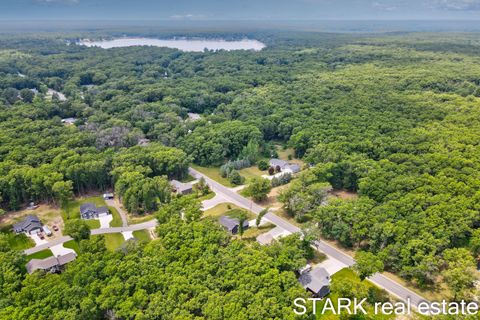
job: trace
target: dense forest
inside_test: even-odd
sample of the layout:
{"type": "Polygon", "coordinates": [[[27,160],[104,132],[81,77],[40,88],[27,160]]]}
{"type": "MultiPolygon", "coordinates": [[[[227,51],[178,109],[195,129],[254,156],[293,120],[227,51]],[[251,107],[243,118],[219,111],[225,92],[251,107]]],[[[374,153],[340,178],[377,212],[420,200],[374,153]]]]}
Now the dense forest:
{"type": "MultiPolygon", "coordinates": [[[[61,201],[65,194],[114,188],[130,212],[153,212],[169,201],[167,177],[182,179],[190,162],[206,166],[218,166],[229,160],[236,160],[244,147],[252,140],[267,151],[276,142],[294,148],[296,157],[303,159],[309,168],[282,196],[289,213],[299,221],[309,220],[317,223],[323,236],[340,242],[343,246],[372,252],[383,261],[385,268],[421,285],[434,284],[446,267],[445,260],[454,251],[456,256],[469,261],[480,252],[480,56],[480,36],[476,34],[449,34],[341,35],[310,33],[264,32],[247,36],[266,42],[268,47],[259,52],[243,51],[193,53],[164,48],[136,47],[111,49],[89,48],[72,44],[83,35],[1,36],[0,41],[0,203],[4,210],[17,209],[29,201],[61,201]],[[332,200],[326,206],[319,200],[319,186],[326,184],[359,193],[356,200],[332,200]],[[49,100],[48,88],[66,94],[66,101],[55,94],[49,100]],[[201,120],[189,121],[188,112],[201,114],[201,120]],[[76,118],[75,125],[64,125],[61,118],[76,118]],[[145,138],[152,142],[147,146],[136,146],[145,138]]],[[[55,286],[95,285],[104,309],[122,310],[121,304],[141,305],[145,295],[165,284],[142,278],[146,286],[124,283],[116,267],[117,263],[168,265],[178,253],[151,246],[143,249],[134,248],[125,256],[118,252],[91,265],[99,254],[94,250],[64,275],[50,277],[55,286]],[[108,271],[98,283],[76,269],[101,267],[108,271]],[[111,301],[103,290],[136,292],[134,296],[111,301]],[[102,289],[102,281],[114,276],[117,282],[102,289]],[[155,250],[166,250],[166,257],[152,255],[155,250]]],[[[246,255],[265,255],[254,259],[266,262],[255,276],[267,275],[277,267],[266,252],[247,249],[246,255]]],[[[185,284],[197,285],[210,318],[221,318],[215,305],[208,304],[209,289],[185,279],[185,284]]],[[[98,312],[82,289],[71,287],[72,294],[86,312],[98,312]],[[77,293],[86,300],[78,301],[77,293]]],[[[224,270],[223,278],[233,288],[239,288],[243,269],[224,270]]],[[[211,250],[218,250],[225,259],[236,259],[240,244],[231,244],[215,249],[203,244],[211,250]]],[[[156,305],[175,306],[171,293],[158,293],[156,305]]],[[[155,317],[160,311],[152,300],[143,306],[145,314],[155,317]]],[[[43,284],[21,283],[19,278],[12,290],[43,284]]],[[[17,299],[25,301],[33,299],[25,288],[17,299]]],[[[236,299],[214,290],[219,299],[236,299]]],[[[285,275],[286,284],[294,280],[285,275]]],[[[192,304],[190,311],[195,314],[196,306],[192,304]]],[[[22,304],[17,300],[11,308],[22,304]]]]}

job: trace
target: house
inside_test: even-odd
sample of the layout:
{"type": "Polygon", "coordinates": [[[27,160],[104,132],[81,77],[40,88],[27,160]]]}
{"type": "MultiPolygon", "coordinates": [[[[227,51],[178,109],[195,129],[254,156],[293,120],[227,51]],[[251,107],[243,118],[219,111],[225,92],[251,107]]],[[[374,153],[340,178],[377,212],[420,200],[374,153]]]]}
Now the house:
{"type": "Polygon", "coordinates": [[[149,145],[150,144],[150,140],[146,138],[141,138],[140,140],[139,138],[137,145],[141,146],[145,146],[144,147],[149,145]]]}
{"type": "Polygon", "coordinates": [[[107,207],[96,207],[95,204],[91,203],[85,203],[80,206],[80,214],[82,219],[94,219],[108,215],[110,213],[107,207]]]}
{"type": "Polygon", "coordinates": [[[106,200],[110,200],[114,199],[114,194],[112,193],[104,193],[103,195],[103,199],[106,200]]]}
{"type": "Polygon", "coordinates": [[[43,259],[33,259],[29,261],[26,265],[27,272],[30,274],[37,270],[41,270],[51,272],[59,272],[63,266],[70,262],[74,261],[76,258],[76,254],[71,251],[70,253],[56,257],[50,257],[43,259]]]}
{"type": "Polygon", "coordinates": [[[20,233],[24,232],[28,234],[35,234],[40,232],[43,230],[41,221],[35,216],[33,215],[27,215],[24,220],[20,222],[13,225],[13,229],[15,233],[20,233]]]}
{"type": "Polygon", "coordinates": [[[61,122],[67,125],[74,125],[77,120],[76,118],[70,117],[72,118],[67,118],[61,119],[61,122]]]}
{"type": "Polygon", "coordinates": [[[171,186],[175,193],[179,194],[183,194],[183,195],[192,193],[193,189],[192,185],[188,183],[183,183],[179,181],[175,180],[171,180],[170,183],[171,186]]]}
{"type": "Polygon", "coordinates": [[[288,172],[294,174],[300,172],[301,168],[298,164],[289,163],[286,161],[274,158],[269,161],[270,166],[274,168],[278,168],[277,167],[281,169],[281,172],[288,172]]]}
{"type": "MultiPolygon", "coordinates": [[[[219,220],[219,223],[228,231],[232,234],[237,234],[239,231],[239,220],[235,218],[231,218],[227,216],[221,216],[219,220]]],[[[246,219],[243,223],[243,228],[244,230],[248,229],[249,225],[249,223],[246,219]]]]}
{"type": "Polygon", "coordinates": [[[188,117],[189,120],[192,121],[197,121],[201,119],[201,116],[199,114],[195,113],[187,113],[188,117]]]}
{"type": "Polygon", "coordinates": [[[300,275],[298,280],[306,290],[310,291],[315,297],[322,298],[330,293],[330,276],[328,272],[323,267],[317,267],[307,272],[308,268],[303,271],[300,275]]]}

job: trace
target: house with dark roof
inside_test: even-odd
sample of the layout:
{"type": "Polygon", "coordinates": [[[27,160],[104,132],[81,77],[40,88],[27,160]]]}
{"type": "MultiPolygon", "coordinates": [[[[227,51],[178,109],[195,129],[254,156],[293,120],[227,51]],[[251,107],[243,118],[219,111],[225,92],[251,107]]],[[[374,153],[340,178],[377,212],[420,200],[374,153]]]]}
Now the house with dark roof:
{"type": "Polygon", "coordinates": [[[24,220],[13,225],[13,229],[15,233],[20,233],[24,232],[28,234],[33,234],[38,233],[42,231],[42,224],[39,219],[39,218],[33,215],[27,215],[24,220]]]}
{"type": "Polygon", "coordinates": [[[280,168],[282,172],[288,172],[293,174],[296,173],[300,172],[301,168],[300,165],[292,163],[290,163],[286,161],[278,159],[271,159],[269,162],[270,166],[274,168],[280,168]]]}
{"type": "Polygon", "coordinates": [[[26,265],[26,271],[30,274],[38,270],[42,270],[48,272],[59,272],[63,266],[70,262],[74,261],[76,258],[76,254],[72,252],[56,257],[52,256],[44,259],[33,259],[29,261],[26,265]]]}
{"type": "Polygon", "coordinates": [[[170,183],[171,186],[174,192],[178,194],[183,194],[183,195],[192,193],[193,189],[192,185],[189,183],[183,183],[179,181],[175,180],[171,180],[170,183]]]}
{"type": "Polygon", "coordinates": [[[308,271],[300,273],[299,281],[305,289],[311,292],[315,297],[322,298],[326,296],[326,295],[330,293],[330,276],[326,269],[318,267],[308,271]]]}
{"type": "MultiPolygon", "coordinates": [[[[233,218],[231,218],[227,216],[221,216],[219,220],[219,222],[226,230],[232,234],[236,234],[239,232],[239,228],[240,224],[239,219],[233,218]]],[[[243,228],[244,230],[248,229],[249,225],[249,223],[246,219],[243,223],[243,228]]]]}
{"type": "Polygon", "coordinates": [[[90,219],[94,219],[108,215],[110,213],[107,207],[96,207],[95,204],[91,203],[85,203],[80,206],[80,214],[82,219],[86,219],[86,220],[90,219]]]}

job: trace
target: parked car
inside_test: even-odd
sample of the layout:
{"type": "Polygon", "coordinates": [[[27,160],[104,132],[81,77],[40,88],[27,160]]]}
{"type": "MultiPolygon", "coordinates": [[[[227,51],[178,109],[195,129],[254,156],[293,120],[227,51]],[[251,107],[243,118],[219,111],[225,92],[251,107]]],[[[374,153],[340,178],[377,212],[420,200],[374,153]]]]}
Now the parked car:
{"type": "Polygon", "coordinates": [[[54,225],[53,224],[52,228],[54,231],[58,231],[59,230],[58,226],[54,225]]]}
{"type": "Polygon", "coordinates": [[[41,240],[44,240],[45,238],[44,234],[43,233],[39,233],[38,235],[41,240]]]}

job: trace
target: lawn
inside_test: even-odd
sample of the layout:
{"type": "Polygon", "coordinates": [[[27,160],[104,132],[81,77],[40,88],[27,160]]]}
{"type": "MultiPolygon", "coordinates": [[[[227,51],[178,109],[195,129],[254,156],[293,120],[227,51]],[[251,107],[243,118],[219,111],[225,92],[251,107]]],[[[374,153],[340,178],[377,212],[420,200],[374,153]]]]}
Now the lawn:
{"type": "MultiPolygon", "coordinates": [[[[373,290],[381,291],[382,290],[374,285],[374,284],[367,280],[361,281],[357,274],[352,270],[348,268],[344,268],[332,276],[331,283],[341,280],[347,280],[351,284],[355,285],[356,284],[358,285],[362,283],[364,284],[366,288],[373,288],[373,290]]],[[[317,303],[317,319],[342,319],[344,318],[338,315],[334,315],[329,311],[323,315],[320,314],[324,303],[325,302],[321,301],[317,303]]],[[[341,298],[337,292],[333,291],[326,297],[331,299],[334,304],[336,304],[337,299],[341,298]]],[[[395,319],[395,315],[386,315],[378,314],[371,319],[395,319]]],[[[369,315],[374,315],[374,310],[373,306],[364,305],[366,310],[369,315]]]]}
{"type": "Polygon", "coordinates": [[[230,187],[236,187],[227,180],[229,179],[224,178],[221,176],[219,171],[219,167],[203,167],[196,165],[192,164],[191,167],[200,172],[204,174],[210,178],[220,183],[225,186],[230,187]]]}
{"type": "MultiPolygon", "coordinates": [[[[68,208],[68,213],[62,210],[62,216],[64,221],[71,219],[80,219],[80,206],[85,203],[89,202],[93,203],[97,206],[106,206],[104,199],[100,196],[89,197],[85,198],[77,199],[69,203],[68,208]]],[[[100,228],[100,221],[93,219],[85,220],[90,229],[95,229],[100,228]]]]}
{"type": "Polygon", "coordinates": [[[140,215],[136,215],[128,214],[127,216],[127,220],[129,225],[133,224],[137,224],[142,223],[155,219],[155,215],[153,214],[140,215]]]}
{"type": "MultiPolygon", "coordinates": [[[[44,204],[40,204],[39,207],[34,210],[27,209],[16,211],[11,211],[4,214],[0,216],[0,232],[6,231],[6,233],[10,232],[13,224],[23,220],[27,215],[34,215],[38,217],[44,225],[48,225],[53,232],[52,227],[54,225],[58,226],[62,231],[63,227],[63,221],[62,216],[60,210],[56,207],[50,205],[44,204]]],[[[51,238],[54,239],[61,236],[61,232],[54,232],[51,238]]]]}
{"type": "Polygon", "coordinates": [[[113,218],[113,219],[110,223],[110,227],[122,227],[123,225],[121,217],[119,213],[116,208],[112,207],[108,207],[111,214],[112,214],[113,218]]]}
{"type": "Polygon", "coordinates": [[[70,240],[70,241],[64,243],[63,245],[65,248],[69,248],[74,250],[77,254],[80,254],[80,248],[78,243],[74,240],[70,240]]]}
{"type": "MultiPolygon", "coordinates": [[[[103,235],[105,239],[105,245],[108,250],[113,251],[114,251],[120,247],[125,241],[125,240],[124,236],[120,233],[110,233],[108,234],[103,234],[103,235]]],[[[98,237],[98,235],[95,235],[91,237],[98,237]]]]}
{"type": "Polygon", "coordinates": [[[16,234],[12,232],[1,233],[7,237],[10,248],[16,250],[24,250],[35,246],[35,244],[33,240],[29,238],[24,234],[23,233],[19,234],[16,234]]]}
{"type": "Polygon", "coordinates": [[[239,171],[240,175],[246,178],[247,182],[252,179],[258,177],[263,177],[261,176],[269,173],[266,171],[262,171],[256,166],[252,166],[247,168],[242,169],[239,171]]]}
{"type": "Polygon", "coordinates": [[[247,215],[248,220],[249,219],[253,219],[257,216],[252,212],[250,212],[233,204],[229,203],[221,203],[214,207],[205,211],[203,215],[205,217],[212,217],[217,218],[223,215],[226,215],[235,218],[237,218],[241,211],[243,211],[248,214],[247,215]]]}
{"type": "Polygon", "coordinates": [[[256,239],[259,235],[269,231],[274,228],[275,228],[275,224],[268,223],[258,227],[251,227],[244,231],[244,233],[242,237],[241,236],[242,240],[256,241],[256,239]]]}
{"type": "Polygon", "coordinates": [[[151,241],[151,238],[149,230],[138,230],[133,232],[133,236],[138,240],[143,242],[147,242],[151,241]]]}
{"type": "Polygon", "coordinates": [[[43,250],[30,255],[26,256],[26,260],[27,262],[33,259],[44,259],[53,256],[53,254],[51,250],[49,249],[45,249],[47,250],[43,250]]]}

